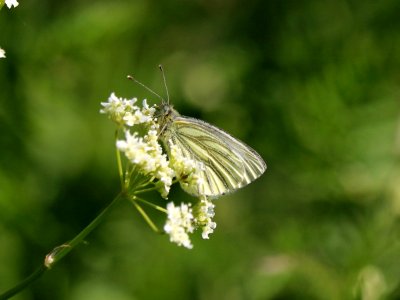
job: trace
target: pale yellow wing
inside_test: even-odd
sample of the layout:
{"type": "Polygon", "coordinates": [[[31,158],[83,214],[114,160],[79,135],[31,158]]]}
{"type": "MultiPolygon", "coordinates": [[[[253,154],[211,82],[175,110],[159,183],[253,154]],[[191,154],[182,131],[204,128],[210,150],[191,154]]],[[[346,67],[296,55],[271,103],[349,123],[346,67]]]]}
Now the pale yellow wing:
{"type": "Polygon", "coordinates": [[[202,193],[208,196],[218,196],[232,192],[248,184],[256,179],[266,171],[266,164],[256,151],[251,148],[244,143],[233,137],[219,128],[197,119],[180,116],[174,118],[170,125],[166,130],[166,135],[169,139],[163,143],[168,148],[168,143],[172,143],[180,148],[184,156],[203,163],[204,167],[200,174],[203,179],[204,183],[200,191],[187,190],[187,192],[196,196],[202,193]]]}

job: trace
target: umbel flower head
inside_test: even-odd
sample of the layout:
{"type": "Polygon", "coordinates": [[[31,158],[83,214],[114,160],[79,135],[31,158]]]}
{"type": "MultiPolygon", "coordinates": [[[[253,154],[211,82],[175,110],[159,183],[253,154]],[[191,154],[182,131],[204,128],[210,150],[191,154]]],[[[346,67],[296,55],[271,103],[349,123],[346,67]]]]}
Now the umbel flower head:
{"type": "Polygon", "coordinates": [[[190,235],[197,229],[202,229],[202,237],[206,240],[216,227],[216,223],[212,221],[214,214],[214,204],[206,196],[202,195],[194,201],[177,205],[172,202],[167,203],[165,208],[158,206],[139,197],[142,193],[153,190],[157,190],[163,198],[167,199],[172,184],[178,182],[187,191],[201,191],[202,179],[199,174],[203,167],[202,163],[195,161],[183,156],[181,151],[178,147],[171,144],[169,158],[158,141],[159,127],[155,115],[155,106],[149,106],[145,99],[139,107],[137,98],[129,99],[119,98],[113,92],[106,102],[101,102],[102,108],[100,112],[107,115],[118,127],[118,133],[116,143],[117,150],[123,154],[125,163],[119,163],[125,167],[120,171],[123,188],[150,226],[155,226],[143,209],[139,208],[139,203],[147,204],[167,214],[167,219],[163,229],[170,237],[170,241],[184,247],[191,249],[193,246],[190,240],[190,235]]]}

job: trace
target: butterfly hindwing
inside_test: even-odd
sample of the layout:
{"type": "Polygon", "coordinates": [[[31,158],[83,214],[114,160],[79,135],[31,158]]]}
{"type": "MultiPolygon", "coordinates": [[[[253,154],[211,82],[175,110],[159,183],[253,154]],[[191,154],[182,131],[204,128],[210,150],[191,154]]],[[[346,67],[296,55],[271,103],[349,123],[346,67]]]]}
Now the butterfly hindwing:
{"type": "MultiPolygon", "coordinates": [[[[202,191],[186,191],[195,195],[203,194],[207,196],[217,196],[231,192],[248,184],[260,176],[266,170],[266,165],[260,156],[251,148],[222,130],[212,125],[197,119],[181,116],[174,118],[167,129],[169,138],[169,142],[177,146],[181,149],[183,156],[202,163],[204,166],[200,173],[203,180],[202,191]]],[[[165,145],[168,149],[168,143],[164,142],[165,145]]]]}

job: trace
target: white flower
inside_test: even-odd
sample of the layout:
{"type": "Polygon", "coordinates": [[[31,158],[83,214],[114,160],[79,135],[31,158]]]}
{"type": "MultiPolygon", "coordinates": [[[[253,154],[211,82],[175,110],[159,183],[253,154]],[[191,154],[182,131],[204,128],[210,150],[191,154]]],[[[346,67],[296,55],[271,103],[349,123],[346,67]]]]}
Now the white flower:
{"type": "Polygon", "coordinates": [[[108,99],[108,102],[101,102],[102,107],[104,108],[100,110],[100,113],[107,114],[109,115],[110,119],[119,124],[124,124],[124,120],[123,119],[126,113],[136,109],[135,105],[134,104],[137,100],[136,98],[129,100],[117,97],[113,92],[108,99]]]}
{"type": "Polygon", "coordinates": [[[157,179],[156,187],[164,198],[167,198],[175,173],[169,166],[169,162],[166,154],[163,154],[162,148],[158,141],[158,136],[157,132],[158,126],[153,117],[155,110],[155,106],[149,106],[144,99],[141,108],[136,105],[137,98],[129,99],[119,98],[113,92],[106,102],[100,103],[103,107],[99,113],[107,114],[109,118],[122,127],[125,133],[125,139],[118,140],[116,144],[117,148],[124,153],[128,160],[137,167],[137,171],[144,175],[148,175],[153,178],[151,180],[157,179]],[[142,124],[147,131],[147,135],[139,136],[137,130],[132,134],[128,128],[142,124]]]}
{"type": "Polygon", "coordinates": [[[203,179],[200,175],[200,172],[204,169],[204,165],[202,163],[183,156],[181,149],[177,146],[170,142],[170,164],[171,168],[175,171],[176,177],[180,184],[183,189],[190,194],[200,195],[203,194],[203,179]]]}
{"type": "Polygon", "coordinates": [[[168,216],[167,221],[164,227],[165,232],[169,234],[170,238],[170,241],[187,248],[192,250],[193,246],[189,237],[189,233],[192,233],[194,229],[193,224],[193,216],[191,206],[187,204],[182,203],[181,206],[176,207],[171,201],[167,206],[167,210],[168,216]]]}
{"type": "Polygon", "coordinates": [[[133,112],[128,111],[123,118],[127,126],[133,126],[139,124],[147,123],[151,121],[151,116],[147,116],[142,113],[142,111],[138,110],[137,110],[133,112]]]}
{"type": "Polygon", "coordinates": [[[194,210],[195,222],[196,226],[202,228],[202,237],[203,239],[207,239],[209,238],[209,234],[213,233],[213,232],[217,225],[216,223],[212,221],[212,217],[213,218],[215,214],[214,210],[215,206],[211,201],[207,199],[208,198],[204,196],[202,197],[201,197],[200,201],[196,206],[194,210]]]}
{"type": "Polygon", "coordinates": [[[157,140],[157,131],[150,129],[145,137],[139,137],[137,133],[131,134],[127,129],[125,132],[125,140],[118,140],[116,145],[119,150],[125,153],[125,155],[131,163],[135,164],[139,173],[152,176],[159,180],[157,185],[162,197],[166,198],[172,184],[172,180],[175,174],[173,170],[169,166],[168,160],[166,155],[162,153],[162,149],[157,140]]]}
{"type": "Polygon", "coordinates": [[[155,177],[159,179],[162,184],[159,190],[163,198],[166,198],[169,192],[172,181],[175,176],[174,170],[170,168],[168,160],[166,154],[163,154],[162,148],[158,141],[157,125],[153,125],[148,132],[148,134],[144,137],[147,142],[154,150],[153,154],[156,159],[158,163],[157,165],[157,169],[155,172],[155,177]]]}
{"type": "Polygon", "coordinates": [[[156,110],[154,105],[150,107],[147,103],[147,101],[145,98],[142,103],[142,113],[147,116],[153,116],[156,110]]]}
{"type": "Polygon", "coordinates": [[[154,123],[153,116],[155,110],[154,106],[150,108],[145,99],[143,102],[143,108],[141,109],[134,104],[137,102],[137,98],[130,99],[126,99],[117,97],[113,92],[109,97],[107,102],[103,102],[100,104],[104,107],[100,111],[100,113],[106,114],[115,122],[120,125],[125,125],[131,127],[135,125],[142,124],[149,124],[154,123]]]}
{"type": "Polygon", "coordinates": [[[125,136],[126,140],[117,140],[117,147],[120,151],[124,152],[127,158],[133,163],[137,165],[140,165],[145,174],[155,171],[155,163],[153,159],[150,154],[151,149],[152,150],[151,146],[144,142],[142,137],[138,137],[136,132],[132,135],[129,131],[125,131],[125,136]]]}
{"type": "Polygon", "coordinates": [[[5,52],[1,47],[0,49],[0,58],[6,58],[5,53],[5,52]]]}
{"type": "Polygon", "coordinates": [[[6,4],[8,8],[11,8],[12,6],[17,7],[19,4],[17,0],[5,0],[5,4],[6,4]]]}

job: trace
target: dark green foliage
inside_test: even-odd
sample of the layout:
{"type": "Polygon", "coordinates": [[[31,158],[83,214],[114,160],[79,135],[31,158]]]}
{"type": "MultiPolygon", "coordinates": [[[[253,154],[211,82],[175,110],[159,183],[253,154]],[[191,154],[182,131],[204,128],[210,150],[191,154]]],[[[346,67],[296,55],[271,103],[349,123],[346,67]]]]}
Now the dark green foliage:
{"type": "MultiPolygon", "coordinates": [[[[2,8],[0,12],[0,47],[6,50],[7,58],[0,61],[0,293],[35,269],[49,250],[71,238],[87,225],[119,190],[113,145],[113,124],[99,114],[100,104],[113,90],[118,96],[147,98],[151,104],[160,101],[125,78],[130,73],[162,95],[165,94],[157,64],[164,64],[172,103],[182,114],[199,118],[226,130],[255,148],[267,162],[268,170],[260,179],[234,194],[216,200],[217,229],[208,242],[195,237],[193,251],[180,248],[150,230],[132,206],[125,202],[88,238],[87,244],[79,247],[42,278],[14,299],[96,299],[276,299],[397,299],[400,292],[400,175],[400,119],[399,88],[400,68],[399,1],[382,1],[226,1],[121,1],[21,1],[17,9],[2,8]]],[[[185,200],[190,197],[175,187],[169,198],[185,200]]],[[[161,226],[164,221],[162,214],[153,214],[161,226]]]]}

